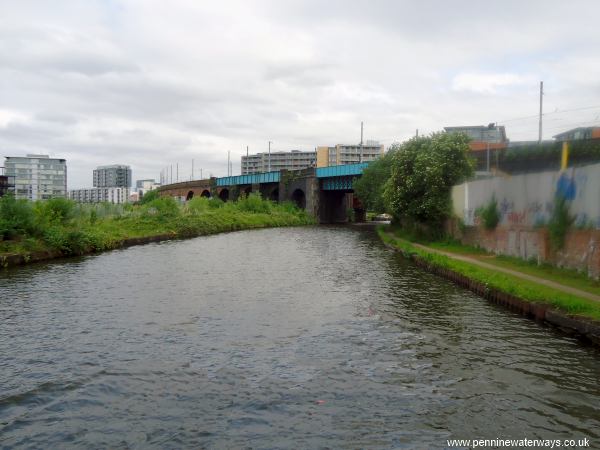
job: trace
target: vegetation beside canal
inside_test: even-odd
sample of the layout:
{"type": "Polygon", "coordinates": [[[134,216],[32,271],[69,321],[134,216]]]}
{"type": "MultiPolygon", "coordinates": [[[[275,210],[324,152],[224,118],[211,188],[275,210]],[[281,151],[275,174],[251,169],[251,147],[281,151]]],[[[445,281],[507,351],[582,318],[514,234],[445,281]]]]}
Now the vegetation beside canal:
{"type": "MultiPolygon", "coordinates": [[[[489,290],[496,290],[535,304],[546,305],[571,315],[592,319],[600,322],[600,303],[561,291],[508,274],[495,271],[466,262],[457,260],[450,257],[425,250],[421,247],[417,247],[406,239],[407,235],[401,234],[402,238],[392,234],[382,227],[378,229],[379,236],[387,245],[399,250],[406,256],[417,257],[433,267],[449,270],[476,282],[482,283],[489,290]]],[[[514,270],[520,270],[520,266],[515,266],[514,270]]],[[[508,263],[504,259],[503,263],[505,267],[508,263]]]]}
{"type": "Polygon", "coordinates": [[[85,254],[118,248],[131,243],[140,243],[172,238],[183,238],[237,230],[272,227],[308,225],[315,222],[308,214],[291,203],[278,204],[261,198],[254,193],[235,202],[223,202],[217,199],[195,198],[183,205],[178,204],[172,197],[155,198],[141,205],[80,204],[64,199],[56,199],[34,202],[19,200],[7,196],[0,199],[0,265],[10,265],[11,256],[22,255],[25,263],[34,255],[43,255],[36,259],[85,254]]]}

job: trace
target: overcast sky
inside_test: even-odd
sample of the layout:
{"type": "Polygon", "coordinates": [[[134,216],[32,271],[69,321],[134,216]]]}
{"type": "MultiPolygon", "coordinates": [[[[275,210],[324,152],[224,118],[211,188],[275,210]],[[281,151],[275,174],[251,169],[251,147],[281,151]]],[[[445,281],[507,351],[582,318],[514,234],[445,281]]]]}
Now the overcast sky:
{"type": "Polygon", "coordinates": [[[445,126],[505,124],[510,140],[537,139],[539,81],[544,79],[544,138],[548,139],[561,130],[600,123],[600,2],[554,1],[349,1],[257,1],[109,0],[53,1],[0,0],[0,147],[3,157],[39,153],[68,159],[69,189],[92,186],[92,168],[102,164],[131,164],[134,178],[158,178],[162,168],[179,162],[179,179],[189,179],[194,158],[196,175],[226,175],[227,150],[231,151],[235,174],[239,173],[240,159],[248,144],[251,152],[266,151],[269,139],[273,150],[312,149],[318,145],[360,142],[360,121],[365,122],[365,137],[388,145],[414,135],[439,130],[445,126]]]}

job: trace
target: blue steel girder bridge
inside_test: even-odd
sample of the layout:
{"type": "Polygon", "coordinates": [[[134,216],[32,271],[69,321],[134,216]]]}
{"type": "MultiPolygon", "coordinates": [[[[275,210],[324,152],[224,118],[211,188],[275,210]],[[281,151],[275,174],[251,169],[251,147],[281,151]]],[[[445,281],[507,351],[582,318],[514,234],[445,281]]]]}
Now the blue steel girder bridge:
{"type": "Polygon", "coordinates": [[[217,197],[224,201],[236,200],[241,194],[260,193],[262,197],[276,201],[292,201],[313,215],[322,223],[344,222],[348,220],[348,210],[353,209],[357,220],[364,219],[364,210],[353,194],[353,184],[355,179],[360,176],[369,163],[362,163],[289,171],[285,170],[254,174],[214,178],[164,185],[159,188],[160,195],[169,195],[187,200],[196,196],[217,197]]]}

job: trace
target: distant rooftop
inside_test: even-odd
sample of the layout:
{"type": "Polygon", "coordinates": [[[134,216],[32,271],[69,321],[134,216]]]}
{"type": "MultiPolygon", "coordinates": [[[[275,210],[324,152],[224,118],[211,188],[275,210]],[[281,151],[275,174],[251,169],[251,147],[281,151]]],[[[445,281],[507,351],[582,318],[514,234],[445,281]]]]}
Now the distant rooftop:
{"type": "Polygon", "coordinates": [[[501,143],[507,142],[506,134],[504,126],[499,126],[491,122],[489,125],[485,126],[481,125],[469,126],[458,126],[444,127],[444,130],[449,133],[465,133],[474,141],[478,142],[501,143]]]}
{"type": "Polygon", "coordinates": [[[558,134],[552,137],[558,141],[574,140],[587,139],[593,139],[600,138],[600,126],[593,126],[589,127],[578,127],[558,134]]]}
{"type": "Polygon", "coordinates": [[[25,156],[5,156],[6,159],[45,159],[64,162],[67,161],[63,158],[50,158],[49,155],[33,154],[28,154],[25,156]]]}
{"type": "Polygon", "coordinates": [[[124,168],[128,169],[131,167],[127,165],[113,164],[115,165],[108,165],[98,166],[97,169],[103,169],[120,168],[124,168]]]}

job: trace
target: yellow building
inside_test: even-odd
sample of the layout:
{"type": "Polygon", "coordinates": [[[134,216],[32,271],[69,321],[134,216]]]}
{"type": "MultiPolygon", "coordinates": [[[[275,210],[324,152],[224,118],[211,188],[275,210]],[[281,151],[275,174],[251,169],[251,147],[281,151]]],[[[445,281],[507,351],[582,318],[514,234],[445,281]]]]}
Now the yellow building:
{"type": "Polygon", "coordinates": [[[353,144],[351,145],[339,144],[333,147],[325,146],[317,146],[317,167],[324,167],[338,165],[352,164],[371,161],[383,155],[385,146],[375,141],[367,141],[365,145],[353,144]]]}

